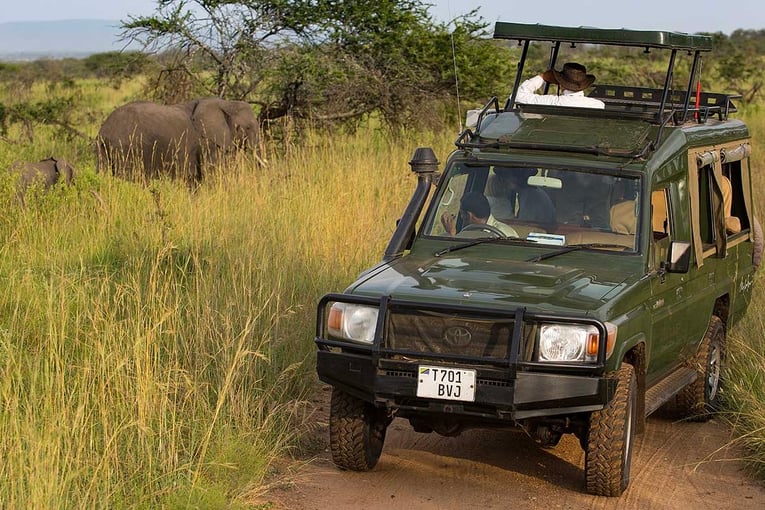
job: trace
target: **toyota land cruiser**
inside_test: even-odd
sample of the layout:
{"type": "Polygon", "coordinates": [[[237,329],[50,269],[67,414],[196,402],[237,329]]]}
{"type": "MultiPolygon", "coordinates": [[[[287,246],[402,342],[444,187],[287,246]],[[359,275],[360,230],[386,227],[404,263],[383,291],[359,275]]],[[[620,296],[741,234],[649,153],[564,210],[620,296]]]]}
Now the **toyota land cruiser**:
{"type": "Polygon", "coordinates": [[[409,163],[419,182],[380,263],[365,272],[344,292],[325,295],[317,306],[317,370],[321,380],[333,387],[330,414],[330,439],[333,461],[341,469],[370,470],[380,457],[387,426],[394,417],[406,418],[416,431],[455,435],[468,427],[520,426],[544,446],[554,446],[564,433],[575,433],[585,453],[584,475],[587,492],[618,497],[628,485],[634,435],[643,431],[646,417],[672,398],[689,419],[707,419],[718,401],[726,349],[726,330],[746,313],[763,236],[753,215],[749,131],[742,121],[733,119],[735,96],[697,91],[702,54],[711,50],[710,37],[669,32],[556,27],[498,22],[493,37],[518,41],[521,48],[514,88],[504,106],[493,97],[459,138],[442,171],[432,149],[418,149],[409,163]],[[604,101],[605,109],[520,104],[515,97],[531,42],[550,46],[549,68],[555,68],[560,51],[581,44],[616,45],[669,55],[663,89],[597,84],[589,95],[604,101]],[[673,89],[676,58],[688,55],[688,81],[673,89]]]}

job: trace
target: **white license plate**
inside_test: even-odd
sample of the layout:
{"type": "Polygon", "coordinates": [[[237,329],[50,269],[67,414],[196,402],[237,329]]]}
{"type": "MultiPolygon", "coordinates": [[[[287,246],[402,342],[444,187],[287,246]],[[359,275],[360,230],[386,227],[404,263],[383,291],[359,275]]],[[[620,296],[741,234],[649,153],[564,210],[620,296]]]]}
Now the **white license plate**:
{"type": "Polygon", "coordinates": [[[475,383],[476,371],[474,370],[420,365],[418,369],[417,397],[421,397],[463,401],[475,401],[475,383]]]}

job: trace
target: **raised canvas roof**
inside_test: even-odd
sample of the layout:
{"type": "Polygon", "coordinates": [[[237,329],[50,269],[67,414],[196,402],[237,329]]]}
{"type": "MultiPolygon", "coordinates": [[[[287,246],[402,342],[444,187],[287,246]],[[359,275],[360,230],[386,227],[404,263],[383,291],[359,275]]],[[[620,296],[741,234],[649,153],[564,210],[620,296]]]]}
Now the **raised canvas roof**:
{"type": "Polygon", "coordinates": [[[535,24],[528,24],[497,22],[495,25],[494,38],[501,39],[531,40],[557,42],[583,43],[672,49],[696,51],[712,51],[712,37],[703,35],[692,35],[679,32],[634,30],[622,29],[606,29],[587,27],[565,27],[535,24]]]}

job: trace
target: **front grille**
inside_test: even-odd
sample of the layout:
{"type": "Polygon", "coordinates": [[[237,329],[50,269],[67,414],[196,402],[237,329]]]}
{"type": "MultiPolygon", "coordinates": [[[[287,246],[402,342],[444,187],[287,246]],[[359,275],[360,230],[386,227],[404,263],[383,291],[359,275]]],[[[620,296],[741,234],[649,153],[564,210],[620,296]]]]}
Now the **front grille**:
{"type": "Polygon", "coordinates": [[[386,332],[386,346],[392,350],[489,358],[507,358],[512,336],[514,323],[514,319],[486,319],[475,317],[449,315],[435,312],[418,310],[390,310],[386,332]]]}

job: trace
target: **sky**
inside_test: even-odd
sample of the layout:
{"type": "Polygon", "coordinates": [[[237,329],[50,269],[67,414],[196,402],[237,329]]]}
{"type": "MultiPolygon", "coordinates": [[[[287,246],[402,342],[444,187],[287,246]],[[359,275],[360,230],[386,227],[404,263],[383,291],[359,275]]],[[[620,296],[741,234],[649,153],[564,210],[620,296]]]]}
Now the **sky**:
{"type": "MultiPolygon", "coordinates": [[[[620,28],[675,31],[688,33],[721,31],[728,34],[737,29],[765,29],[765,9],[762,0],[647,0],[631,2],[616,0],[545,0],[544,8],[540,8],[541,2],[504,0],[422,0],[433,5],[431,12],[437,20],[446,21],[480,6],[479,14],[488,22],[500,21],[569,26],[588,26],[604,28],[620,28]]],[[[152,0],[3,0],[0,10],[0,23],[15,21],[43,21],[69,19],[97,19],[122,20],[131,15],[147,15],[153,12],[157,2],[152,0]]]]}

